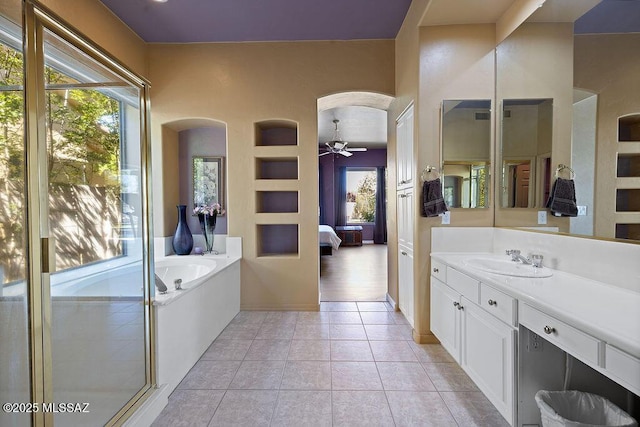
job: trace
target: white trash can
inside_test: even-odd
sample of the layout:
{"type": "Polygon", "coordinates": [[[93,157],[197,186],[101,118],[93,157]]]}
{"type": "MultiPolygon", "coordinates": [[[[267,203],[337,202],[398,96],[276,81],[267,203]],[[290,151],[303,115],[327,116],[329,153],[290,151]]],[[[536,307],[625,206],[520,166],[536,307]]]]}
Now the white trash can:
{"type": "Polygon", "coordinates": [[[551,391],[539,390],[534,397],[541,412],[542,427],[586,427],[605,426],[628,427],[638,427],[636,420],[604,397],[589,393],[578,391],[551,391]]]}

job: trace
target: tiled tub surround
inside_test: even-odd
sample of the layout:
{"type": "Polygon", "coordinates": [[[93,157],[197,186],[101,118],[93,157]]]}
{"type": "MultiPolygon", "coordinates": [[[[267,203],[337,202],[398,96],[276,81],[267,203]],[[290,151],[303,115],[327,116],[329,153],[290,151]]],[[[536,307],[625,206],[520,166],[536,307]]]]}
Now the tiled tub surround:
{"type": "Polygon", "coordinates": [[[402,315],[381,302],[366,303],[344,302],[340,303],[321,303],[321,312],[240,312],[185,377],[169,399],[169,404],[155,421],[154,426],[188,425],[193,426],[357,426],[361,425],[482,426],[507,426],[506,422],[440,345],[418,345],[411,340],[411,328],[402,315]]]}
{"type": "MultiPolygon", "coordinates": [[[[455,298],[467,305],[459,317],[463,330],[467,313],[490,313],[512,329],[512,338],[509,338],[509,327],[504,343],[511,347],[512,368],[510,409],[502,407],[503,414],[513,410],[511,421],[522,423],[522,417],[536,415],[535,404],[521,404],[516,411],[517,401],[527,400],[524,395],[516,399],[517,372],[521,375],[534,366],[522,366],[526,363],[534,365],[533,353],[526,354],[524,335],[528,333],[524,326],[635,394],[640,393],[640,245],[506,229],[478,228],[440,228],[433,231],[432,245],[431,280],[432,297],[443,289],[455,298]],[[489,256],[508,258],[504,254],[506,249],[520,249],[525,257],[535,252],[543,254],[545,266],[553,268],[553,276],[548,278],[522,278],[489,273],[473,268],[465,263],[470,257],[489,256]],[[543,326],[555,326],[556,330],[546,333],[543,326]],[[497,301],[496,296],[505,300],[495,305],[487,301],[497,301]],[[520,366],[515,358],[520,353],[520,366]]],[[[473,372],[473,355],[465,354],[465,348],[460,350],[462,366],[473,372]]],[[[488,395],[500,409],[498,398],[489,391],[488,395]]],[[[469,371],[470,376],[481,383],[484,379],[469,371]]],[[[432,307],[432,313],[438,313],[439,307],[432,307]]],[[[552,357],[547,352],[538,357],[552,357]]]]}

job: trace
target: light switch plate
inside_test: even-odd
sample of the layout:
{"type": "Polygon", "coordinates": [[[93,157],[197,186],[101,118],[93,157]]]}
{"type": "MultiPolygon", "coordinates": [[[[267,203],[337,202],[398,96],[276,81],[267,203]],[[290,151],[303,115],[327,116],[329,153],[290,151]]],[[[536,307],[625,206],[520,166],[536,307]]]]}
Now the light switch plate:
{"type": "Polygon", "coordinates": [[[581,205],[577,206],[577,215],[580,216],[586,216],[587,214],[587,206],[585,205],[581,205]]]}
{"type": "Polygon", "coordinates": [[[547,224],[547,212],[545,211],[538,211],[538,224],[541,225],[547,224]]]}
{"type": "Polygon", "coordinates": [[[446,211],[441,215],[442,221],[441,223],[445,225],[450,224],[450,211],[446,211]]]}

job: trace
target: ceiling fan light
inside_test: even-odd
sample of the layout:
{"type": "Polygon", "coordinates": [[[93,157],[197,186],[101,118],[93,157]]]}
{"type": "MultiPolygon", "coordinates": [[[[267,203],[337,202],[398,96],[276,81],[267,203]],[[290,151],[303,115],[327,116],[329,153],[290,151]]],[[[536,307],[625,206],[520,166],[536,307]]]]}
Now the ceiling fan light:
{"type": "Polygon", "coordinates": [[[338,150],[339,150],[343,149],[346,144],[340,141],[334,141],[333,147],[338,150]]]}

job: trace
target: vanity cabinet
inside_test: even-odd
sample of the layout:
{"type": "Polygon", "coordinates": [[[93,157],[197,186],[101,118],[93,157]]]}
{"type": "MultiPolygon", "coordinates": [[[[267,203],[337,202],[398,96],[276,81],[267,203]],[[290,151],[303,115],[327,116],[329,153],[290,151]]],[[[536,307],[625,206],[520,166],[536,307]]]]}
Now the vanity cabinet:
{"type": "Polygon", "coordinates": [[[515,357],[516,331],[514,327],[515,308],[512,298],[452,268],[432,259],[431,292],[431,329],[442,345],[460,365],[503,416],[513,425],[514,420],[515,357]]]}
{"type": "Polygon", "coordinates": [[[413,193],[413,189],[406,189],[398,192],[397,208],[398,228],[398,300],[398,304],[401,311],[405,316],[412,327],[414,326],[414,287],[413,252],[413,228],[414,214],[413,193]]]}

